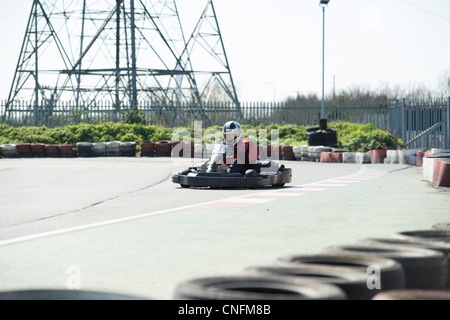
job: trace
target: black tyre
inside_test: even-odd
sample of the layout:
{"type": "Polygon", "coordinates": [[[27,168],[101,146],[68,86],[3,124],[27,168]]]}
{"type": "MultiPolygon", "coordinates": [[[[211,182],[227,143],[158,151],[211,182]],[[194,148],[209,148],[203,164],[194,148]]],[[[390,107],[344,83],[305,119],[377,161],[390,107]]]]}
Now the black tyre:
{"type": "Polygon", "coordinates": [[[322,137],[324,145],[325,146],[333,147],[337,147],[338,145],[337,134],[336,130],[332,129],[325,129],[327,130],[322,130],[322,137]]]}
{"type": "Polygon", "coordinates": [[[432,226],[433,229],[441,230],[445,230],[450,231],[450,223],[438,223],[432,226]]]}
{"type": "Polygon", "coordinates": [[[0,300],[147,300],[140,297],[113,293],[94,291],[80,290],[63,290],[43,289],[41,290],[24,290],[16,291],[0,292],[0,300]]]}
{"type": "Polygon", "coordinates": [[[237,275],[233,276],[211,277],[194,279],[183,282],[178,285],[175,290],[175,299],[212,300],[333,300],[346,299],[346,295],[339,287],[329,284],[315,282],[296,279],[289,277],[237,275]]]}
{"type": "Polygon", "coordinates": [[[318,253],[320,254],[304,255],[292,255],[280,257],[276,260],[275,264],[281,266],[292,266],[307,265],[313,267],[322,267],[324,266],[334,268],[337,272],[349,270],[364,273],[362,274],[369,275],[368,271],[371,266],[378,266],[380,273],[380,277],[381,289],[373,289],[375,294],[375,290],[382,290],[401,289],[405,288],[405,277],[403,268],[400,263],[392,259],[367,255],[363,255],[339,253],[318,253]]]}
{"type": "MultiPolygon", "coordinates": [[[[427,249],[438,251],[442,253],[446,258],[447,262],[447,266],[449,265],[450,259],[450,244],[444,243],[428,243],[418,240],[418,241],[390,238],[369,238],[363,239],[358,241],[357,244],[366,245],[390,245],[404,247],[409,247],[427,249]]],[[[446,267],[448,268],[447,278],[447,286],[450,287],[450,267],[446,267]]]]}
{"type": "Polygon", "coordinates": [[[275,184],[271,186],[275,188],[280,188],[284,187],[285,183],[280,183],[282,184],[275,184]]]}
{"type": "Polygon", "coordinates": [[[323,146],[324,144],[323,140],[322,133],[319,129],[318,131],[311,131],[306,133],[308,146],[323,146]]]}
{"type": "Polygon", "coordinates": [[[334,246],[326,248],[326,252],[371,255],[397,260],[403,267],[405,275],[405,288],[430,289],[442,288],[446,285],[447,277],[447,264],[446,257],[440,252],[433,250],[409,247],[405,247],[385,245],[345,245],[341,246],[334,246]]]}
{"type": "Polygon", "coordinates": [[[410,241],[434,242],[439,242],[450,243],[450,230],[428,229],[430,230],[419,230],[400,232],[392,235],[393,238],[402,239],[410,241]]]}
{"type": "Polygon", "coordinates": [[[404,290],[395,290],[383,292],[378,294],[374,296],[372,300],[450,300],[450,291],[444,290],[419,290],[408,289],[404,290]]]}
{"type": "Polygon", "coordinates": [[[349,299],[354,300],[369,300],[381,290],[370,290],[367,284],[368,274],[355,270],[342,268],[338,269],[331,266],[315,266],[299,264],[295,266],[267,266],[246,268],[246,271],[250,274],[291,276],[294,278],[314,281],[336,285],[344,291],[349,299]]]}

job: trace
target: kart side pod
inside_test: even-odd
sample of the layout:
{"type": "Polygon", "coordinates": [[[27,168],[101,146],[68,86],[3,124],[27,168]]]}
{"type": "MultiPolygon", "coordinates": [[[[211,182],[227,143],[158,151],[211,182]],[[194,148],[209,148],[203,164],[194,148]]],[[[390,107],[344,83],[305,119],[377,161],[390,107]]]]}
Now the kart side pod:
{"type": "Polygon", "coordinates": [[[195,187],[207,187],[218,188],[222,187],[231,188],[260,187],[270,186],[277,187],[281,187],[292,181],[292,169],[282,167],[279,171],[274,174],[269,175],[259,174],[254,171],[249,171],[244,175],[237,173],[230,173],[214,172],[210,173],[204,172],[197,172],[193,167],[178,174],[172,175],[172,182],[180,184],[180,186],[184,188],[195,187]]]}

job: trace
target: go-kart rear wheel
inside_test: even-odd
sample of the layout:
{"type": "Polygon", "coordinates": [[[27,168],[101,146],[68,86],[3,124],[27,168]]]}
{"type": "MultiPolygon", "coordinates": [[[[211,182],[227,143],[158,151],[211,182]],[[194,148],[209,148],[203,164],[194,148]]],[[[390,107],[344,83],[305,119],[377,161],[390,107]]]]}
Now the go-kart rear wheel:
{"type": "Polygon", "coordinates": [[[273,184],[272,187],[279,188],[284,186],[285,184],[286,183],[281,183],[279,184],[273,184]]]}

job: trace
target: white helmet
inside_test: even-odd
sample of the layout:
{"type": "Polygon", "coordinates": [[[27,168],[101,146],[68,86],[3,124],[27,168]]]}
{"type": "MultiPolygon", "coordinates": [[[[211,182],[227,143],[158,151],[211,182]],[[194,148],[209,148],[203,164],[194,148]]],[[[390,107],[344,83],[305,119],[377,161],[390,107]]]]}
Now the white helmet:
{"type": "Polygon", "coordinates": [[[235,121],[228,121],[228,122],[224,124],[222,131],[223,136],[227,143],[231,143],[234,145],[242,138],[243,132],[243,131],[239,123],[235,121]]]}

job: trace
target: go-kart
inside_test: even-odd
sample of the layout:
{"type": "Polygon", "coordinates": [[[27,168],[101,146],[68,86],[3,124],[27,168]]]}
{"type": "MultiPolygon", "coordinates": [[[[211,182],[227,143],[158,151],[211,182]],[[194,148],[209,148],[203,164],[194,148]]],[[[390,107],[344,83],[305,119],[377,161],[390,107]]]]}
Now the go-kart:
{"type": "Polygon", "coordinates": [[[239,173],[230,173],[226,165],[221,165],[216,172],[207,172],[208,162],[195,166],[189,168],[179,173],[172,176],[172,182],[180,184],[182,188],[199,187],[222,188],[253,188],[270,186],[275,187],[282,187],[287,183],[292,182],[292,169],[272,160],[258,161],[252,167],[252,169],[245,170],[245,174],[239,173]]]}

